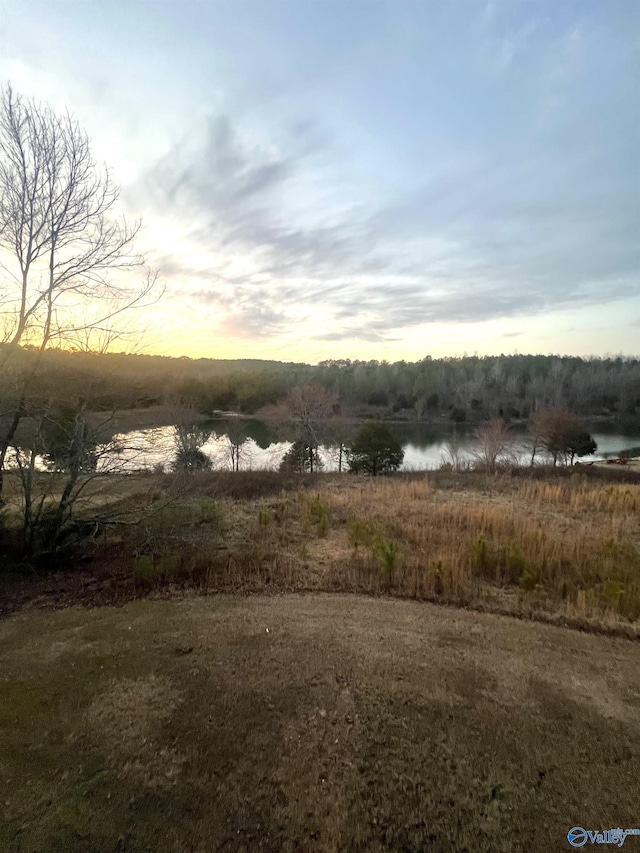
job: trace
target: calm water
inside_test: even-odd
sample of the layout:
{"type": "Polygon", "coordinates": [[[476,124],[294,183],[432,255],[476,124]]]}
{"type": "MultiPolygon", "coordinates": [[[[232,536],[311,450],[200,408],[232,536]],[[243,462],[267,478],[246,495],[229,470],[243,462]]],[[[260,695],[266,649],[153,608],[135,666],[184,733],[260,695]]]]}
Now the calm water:
{"type": "MultiPolygon", "coordinates": [[[[239,466],[241,470],[261,469],[276,470],[295,436],[285,428],[277,431],[270,425],[258,420],[227,419],[223,421],[212,421],[203,427],[209,435],[199,448],[212,459],[214,468],[231,469],[230,443],[229,436],[240,445],[239,466]]],[[[116,437],[122,451],[105,462],[106,466],[114,463],[128,471],[160,465],[169,467],[176,451],[175,434],[172,426],[134,431],[116,437]]],[[[453,428],[432,426],[421,424],[393,424],[388,427],[401,440],[405,453],[402,470],[409,471],[438,469],[443,462],[448,460],[447,444],[454,434],[453,428]]],[[[629,448],[640,446],[640,427],[623,434],[616,432],[605,432],[601,426],[591,431],[599,447],[596,454],[582,459],[587,461],[617,454],[629,448]]],[[[328,434],[318,450],[326,471],[338,471],[338,447],[328,434]]],[[[457,440],[461,460],[473,460],[475,447],[472,433],[457,431],[457,440]]],[[[523,461],[529,461],[531,451],[525,431],[516,435],[512,452],[523,461]]]]}

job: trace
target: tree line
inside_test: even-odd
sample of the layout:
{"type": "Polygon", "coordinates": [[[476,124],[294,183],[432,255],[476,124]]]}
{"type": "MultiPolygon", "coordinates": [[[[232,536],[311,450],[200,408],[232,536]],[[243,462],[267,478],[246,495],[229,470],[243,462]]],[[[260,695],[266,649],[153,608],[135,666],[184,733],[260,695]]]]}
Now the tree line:
{"type": "MultiPolygon", "coordinates": [[[[527,420],[539,410],[563,408],[583,417],[607,417],[632,425],[640,422],[640,359],[631,357],[589,358],[537,355],[466,356],[439,359],[427,357],[418,362],[326,361],[316,365],[262,361],[196,359],[113,353],[72,352],[64,349],[49,349],[43,354],[27,348],[20,352],[21,373],[37,360],[39,365],[28,390],[34,399],[82,388],[90,408],[99,411],[128,408],[144,408],[175,399],[185,400],[206,415],[225,410],[253,414],[283,401],[293,388],[313,381],[335,395],[344,411],[354,416],[423,422],[438,421],[473,424],[496,417],[527,420]]],[[[0,399],[10,393],[6,380],[0,388],[0,399]]]]}

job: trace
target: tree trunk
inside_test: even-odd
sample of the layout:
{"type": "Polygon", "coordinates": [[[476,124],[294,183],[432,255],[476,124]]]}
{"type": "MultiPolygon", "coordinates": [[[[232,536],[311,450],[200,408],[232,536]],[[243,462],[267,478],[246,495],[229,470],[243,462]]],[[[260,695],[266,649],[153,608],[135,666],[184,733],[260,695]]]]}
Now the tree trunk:
{"type": "Polygon", "coordinates": [[[5,463],[8,450],[14,439],[21,420],[24,414],[25,404],[25,396],[23,391],[15,411],[12,421],[6,434],[0,442],[0,495],[2,494],[4,482],[5,463]]]}

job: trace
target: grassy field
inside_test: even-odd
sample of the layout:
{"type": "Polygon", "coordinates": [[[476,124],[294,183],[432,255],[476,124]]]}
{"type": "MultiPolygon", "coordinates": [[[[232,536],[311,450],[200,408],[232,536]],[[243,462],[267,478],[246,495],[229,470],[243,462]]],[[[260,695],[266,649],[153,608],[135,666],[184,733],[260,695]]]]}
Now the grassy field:
{"type": "Polygon", "coordinates": [[[363,851],[497,851],[570,849],[565,834],[575,824],[595,829],[638,826],[640,791],[640,648],[637,643],[491,615],[404,601],[321,594],[263,597],[214,596],[134,601],[119,608],[28,610],[0,621],[0,770],[2,778],[0,849],[17,853],[143,851],[363,851]]]}
{"type": "MultiPolygon", "coordinates": [[[[136,516],[140,524],[112,525],[69,563],[67,573],[41,576],[39,583],[55,594],[57,584],[64,600],[122,601],[154,590],[185,586],[223,592],[304,591],[355,592],[441,602],[638,637],[640,633],[640,478],[627,472],[590,471],[589,475],[566,471],[489,475],[471,472],[460,475],[438,472],[383,478],[371,478],[342,475],[288,476],[267,472],[224,474],[206,473],[189,477],[154,476],[97,479],[87,491],[84,510],[123,519],[136,516]]],[[[9,602],[5,610],[21,604],[6,582],[9,602]]]]}

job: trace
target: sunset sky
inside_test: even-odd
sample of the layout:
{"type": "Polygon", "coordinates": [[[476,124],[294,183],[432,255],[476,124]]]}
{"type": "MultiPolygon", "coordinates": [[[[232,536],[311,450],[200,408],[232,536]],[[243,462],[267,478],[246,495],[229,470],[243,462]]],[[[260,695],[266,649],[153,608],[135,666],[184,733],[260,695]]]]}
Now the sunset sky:
{"type": "Polygon", "coordinates": [[[527,352],[581,354],[640,354],[640,2],[636,0],[446,0],[247,2],[157,2],[0,0],[0,83],[73,112],[122,187],[125,213],[145,220],[140,244],[166,284],[165,297],[142,317],[148,350],[173,355],[268,358],[313,362],[326,358],[420,359],[426,355],[527,352]]]}

